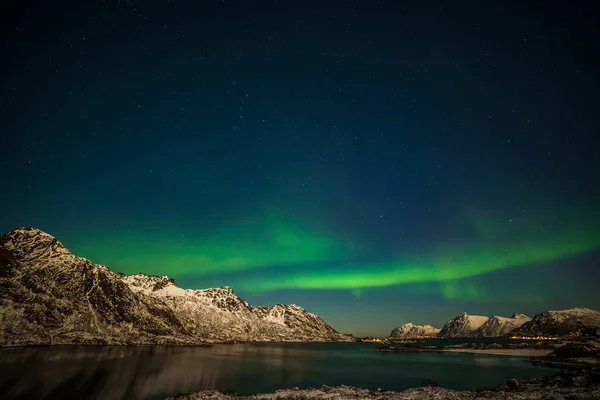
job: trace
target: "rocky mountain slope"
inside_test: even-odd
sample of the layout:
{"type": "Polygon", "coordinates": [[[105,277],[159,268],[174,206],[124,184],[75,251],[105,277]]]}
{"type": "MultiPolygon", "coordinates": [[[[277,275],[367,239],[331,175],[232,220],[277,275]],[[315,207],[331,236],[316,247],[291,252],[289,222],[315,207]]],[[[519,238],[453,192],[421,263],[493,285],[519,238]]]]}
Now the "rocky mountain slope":
{"type": "Polygon", "coordinates": [[[545,311],[534,316],[532,320],[524,324],[519,328],[511,333],[516,336],[577,336],[583,333],[584,329],[590,332],[596,332],[600,333],[600,311],[584,308],[573,308],[573,309],[554,311],[545,311]]]}
{"type": "Polygon", "coordinates": [[[232,340],[277,341],[302,341],[347,340],[347,336],[342,336],[317,316],[296,305],[277,304],[269,307],[255,307],[238,297],[230,287],[226,287],[198,290],[182,289],[176,286],[173,279],[142,274],[128,276],[120,274],[120,278],[135,293],[154,298],[168,304],[178,317],[189,333],[211,341],[232,340]]]}
{"type": "Polygon", "coordinates": [[[390,338],[405,338],[428,337],[436,337],[441,330],[430,325],[422,325],[424,326],[415,325],[411,323],[407,323],[399,327],[394,328],[390,334],[390,338]]]}
{"type": "Polygon", "coordinates": [[[456,317],[450,320],[443,326],[438,335],[438,337],[450,338],[457,337],[468,337],[473,336],[474,332],[482,326],[489,318],[485,316],[468,315],[465,311],[456,317]]]}
{"type": "Polygon", "coordinates": [[[492,337],[503,336],[511,332],[532,319],[524,314],[516,313],[512,317],[508,318],[499,316],[494,316],[490,318],[476,330],[471,334],[475,337],[492,337]]]}
{"type": "Polygon", "coordinates": [[[55,238],[37,229],[19,228],[0,236],[0,345],[65,344],[199,344],[207,341],[246,340],[277,341],[319,341],[350,340],[348,336],[340,334],[318,317],[297,306],[277,305],[270,307],[253,307],[235,295],[230,288],[198,290],[184,290],[177,287],[172,279],[145,275],[128,276],[111,272],[108,268],[72,254],[55,238]]]}

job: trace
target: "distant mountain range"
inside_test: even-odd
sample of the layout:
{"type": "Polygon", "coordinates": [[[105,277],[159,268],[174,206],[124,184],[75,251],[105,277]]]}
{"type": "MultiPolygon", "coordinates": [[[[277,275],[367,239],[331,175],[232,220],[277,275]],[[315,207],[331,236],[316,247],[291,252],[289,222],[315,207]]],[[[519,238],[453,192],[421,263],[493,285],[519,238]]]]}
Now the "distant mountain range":
{"type": "Polygon", "coordinates": [[[441,330],[439,336],[442,337],[486,337],[503,336],[531,320],[527,315],[517,313],[509,318],[498,316],[494,316],[490,318],[483,316],[469,315],[465,312],[447,322],[441,330]]]}
{"type": "Polygon", "coordinates": [[[207,342],[242,341],[351,341],[352,336],[340,334],[316,315],[308,312],[299,306],[278,304],[270,307],[255,307],[240,298],[228,287],[200,290],[185,290],[176,286],[174,280],[165,276],[127,275],[112,272],[105,266],[95,264],[70,252],[53,236],[33,228],[19,228],[0,236],[0,346],[60,344],[201,344],[207,342]]]}
{"type": "Polygon", "coordinates": [[[495,337],[508,335],[526,337],[558,337],[577,336],[583,334],[600,332],[600,311],[583,308],[576,308],[560,311],[545,311],[531,318],[523,314],[516,313],[510,318],[498,316],[489,317],[485,316],[471,315],[464,312],[448,321],[440,330],[428,325],[420,326],[409,323],[394,329],[390,335],[391,338],[407,338],[423,336],[436,336],[442,338],[475,337],[495,337]]]}
{"type": "Polygon", "coordinates": [[[430,337],[436,337],[441,330],[430,325],[422,325],[424,326],[415,325],[411,323],[408,323],[393,329],[390,334],[390,338],[407,338],[430,337]]]}

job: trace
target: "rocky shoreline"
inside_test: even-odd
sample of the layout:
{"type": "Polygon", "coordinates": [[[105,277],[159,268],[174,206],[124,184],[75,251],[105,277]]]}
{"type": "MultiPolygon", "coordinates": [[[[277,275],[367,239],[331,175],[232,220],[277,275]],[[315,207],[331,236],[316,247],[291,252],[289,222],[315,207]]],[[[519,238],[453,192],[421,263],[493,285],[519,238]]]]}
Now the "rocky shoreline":
{"type": "Polygon", "coordinates": [[[575,369],[600,367],[600,343],[595,341],[583,342],[541,342],[516,343],[498,344],[466,343],[454,345],[438,346],[382,346],[375,350],[385,352],[415,353],[424,352],[470,352],[482,354],[508,355],[528,357],[529,361],[534,365],[575,369]]]}
{"type": "Polygon", "coordinates": [[[391,391],[363,389],[345,385],[333,387],[327,386],[303,389],[296,388],[279,390],[273,393],[244,396],[212,390],[201,391],[193,394],[171,397],[166,400],[304,400],[308,399],[347,400],[396,400],[441,399],[464,400],[481,399],[532,400],[553,399],[557,400],[590,399],[600,399],[600,368],[588,368],[575,371],[563,371],[552,376],[541,378],[533,378],[520,381],[511,378],[503,385],[493,388],[474,391],[458,391],[439,387],[430,381],[424,381],[422,387],[398,391],[391,391]]]}
{"type": "Polygon", "coordinates": [[[543,357],[530,357],[529,361],[535,365],[574,369],[591,368],[596,368],[600,367],[600,343],[590,342],[588,343],[570,343],[558,348],[551,353],[543,357]]]}
{"type": "Polygon", "coordinates": [[[472,350],[502,350],[525,349],[534,349],[553,350],[558,348],[564,344],[557,341],[530,341],[532,342],[514,343],[465,343],[450,345],[424,346],[399,346],[387,345],[379,347],[375,350],[383,352],[441,352],[451,350],[463,350],[467,349],[472,350]]]}

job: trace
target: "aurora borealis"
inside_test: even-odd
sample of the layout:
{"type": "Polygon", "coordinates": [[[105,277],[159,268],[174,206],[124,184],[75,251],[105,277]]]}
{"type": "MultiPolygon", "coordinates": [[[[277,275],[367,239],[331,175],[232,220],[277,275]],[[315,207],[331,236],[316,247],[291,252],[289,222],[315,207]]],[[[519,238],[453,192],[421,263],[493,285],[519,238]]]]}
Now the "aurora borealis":
{"type": "Polygon", "coordinates": [[[8,65],[0,86],[2,106],[0,231],[22,226],[38,227],[60,239],[74,253],[119,272],[170,275],[184,288],[200,288],[227,285],[253,304],[296,303],[317,314],[343,332],[380,335],[405,322],[437,325],[463,311],[488,315],[531,314],[551,308],[599,307],[600,205],[600,162],[595,141],[600,128],[598,94],[600,62],[592,39],[600,35],[583,4],[577,11],[554,4],[464,3],[452,6],[430,1],[417,6],[395,2],[360,3],[274,2],[251,3],[141,1],[130,7],[116,1],[92,1],[76,6],[45,5],[24,9],[15,4],[4,17],[2,51],[8,65]]]}
{"type": "MultiPolygon", "coordinates": [[[[90,255],[94,259],[102,259],[107,265],[122,265],[125,273],[143,272],[160,275],[165,269],[175,271],[183,278],[197,279],[218,286],[229,284],[244,291],[261,292],[283,289],[359,289],[417,283],[455,281],[509,268],[515,268],[570,258],[600,249],[600,232],[582,224],[576,229],[564,227],[548,228],[539,227],[541,231],[552,229],[549,235],[538,238],[525,238],[517,232],[526,227],[520,226],[510,233],[510,239],[502,243],[500,236],[486,232],[493,240],[476,244],[472,242],[465,247],[451,246],[447,249],[432,250],[409,256],[389,255],[387,260],[376,257],[353,258],[353,249],[348,244],[350,240],[287,224],[280,216],[265,224],[255,220],[245,226],[231,227],[223,232],[216,230],[205,237],[188,237],[184,234],[174,238],[166,236],[147,236],[142,231],[127,235],[116,242],[113,233],[104,238],[86,239],[84,243],[103,243],[102,246],[80,247],[79,252],[90,255]],[[116,250],[105,255],[106,247],[116,250]]],[[[526,224],[534,223],[533,218],[525,219],[526,224]]],[[[530,230],[527,236],[534,236],[530,230]]]]}

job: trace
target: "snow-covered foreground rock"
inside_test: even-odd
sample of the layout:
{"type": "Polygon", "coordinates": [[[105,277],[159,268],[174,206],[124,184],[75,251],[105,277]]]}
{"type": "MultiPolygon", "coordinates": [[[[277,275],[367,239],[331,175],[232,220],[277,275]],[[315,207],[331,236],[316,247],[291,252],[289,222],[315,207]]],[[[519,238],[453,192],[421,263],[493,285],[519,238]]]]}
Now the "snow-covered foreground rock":
{"type": "Polygon", "coordinates": [[[390,332],[390,338],[409,338],[430,337],[434,337],[438,335],[441,330],[430,325],[415,325],[409,322],[409,323],[403,325],[395,328],[390,332]]]}
{"type": "Polygon", "coordinates": [[[177,287],[172,279],[141,274],[130,276],[111,272],[108,268],[72,254],[56,238],[37,229],[19,228],[0,236],[0,346],[47,344],[196,344],[233,340],[242,341],[346,341],[352,339],[336,331],[317,316],[295,305],[277,305],[270,307],[254,307],[238,297],[228,287],[200,290],[185,290],[177,287]]]}
{"type": "Polygon", "coordinates": [[[217,391],[203,391],[188,395],[169,398],[168,400],[303,400],[311,399],[320,400],[414,400],[427,399],[470,400],[474,399],[533,400],[552,399],[556,400],[569,399],[600,399],[600,390],[598,373],[578,372],[562,373],[552,377],[529,379],[519,382],[513,379],[508,380],[507,385],[492,389],[475,392],[465,391],[458,391],[437,387],[429,386],[398,391],[387,391],[362,389],[349,386],[341,386],[333,387],[323,386],[319,388],[301,389],[296,388],[292,389],[279,390],[274,393],[262,394],[251,396],[239,396],[227,394],[217,391]]]}

